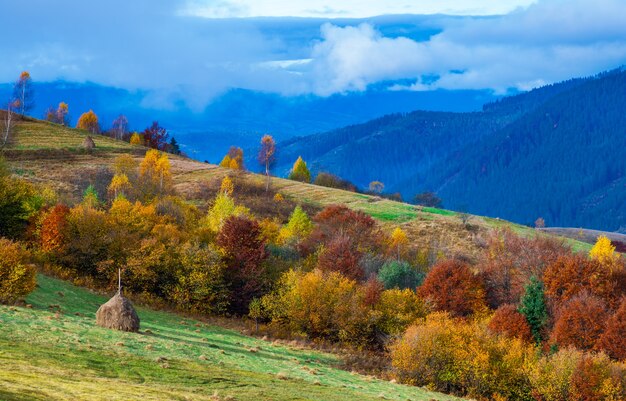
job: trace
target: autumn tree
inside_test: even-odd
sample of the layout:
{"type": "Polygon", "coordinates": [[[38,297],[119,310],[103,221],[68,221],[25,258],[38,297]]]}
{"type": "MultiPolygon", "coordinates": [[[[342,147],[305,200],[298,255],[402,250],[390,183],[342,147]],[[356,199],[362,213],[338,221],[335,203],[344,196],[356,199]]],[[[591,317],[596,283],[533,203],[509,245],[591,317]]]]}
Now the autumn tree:
{"type": "Polygon", "coordinates": [[[140,180],[144,187],[144,195],[148,197],[156,195],[163,194],[168,191],[171,186],[171,181],[172,177],[170,169],[170,163],[167,154],[154,149],[151,149],[147,151],[145,156],[140,165],[140,180]]]}
{"type": "Polygon", "coordinates": [[[79,117],[76,128],[88,131],[92,134],[100,134],[100,127],[97,116],[92,110],[88,110],[90,111],[84,113],[79,117]]]}
{"type": "Polygon", "coordinates": [[[559,257],[570,255],[571,251],[563,245],[562,241],[539,235],[527,239],[517,235],[509,229],[493,231],[487,238],[487,245],[480,256],[477,268],[484,277],[487,291],[487,299],[489,306],[495,309],[502,304],[517,304],[527,284],[532,276],[542,277],[547,266],[556,261],[559,257]]]}
{"type": "Polygon", "coordinates": [[[308,168],[306,162],[301,158],[303,157],[298,157],[291,170],[288,177],[289,179],[306,183],[311,183],[311,174],[308,168]]]}
{"type": "Polygon", "coordinates": [[[276,150],[276,145],[274,140],[272,136],[268,135],[264,135],[261,140],[261,146],[259,152],[258,158],[259,162],[265,169],[265,173],[267,178],[266,185],[266,192],[269,191],[270,179],[270,169],[271,165],[275,162],[276,150]]]}
{"type": "Polygon", "coordinates": [[[397,260],[400,260],[403,248],[407,246],[409,242],[408,238],[404,230],[403,231],[400,227],[396,227],[391,234],[389,240],[389,248],[396,254],[397,260]]]}
{"type": "Polygon", "coordinates": [[[231,196],[226,192],[220,192],[216,197],[214,202],[203,221],[203,225],[214,233],[221,231],[222,228],[226,220],[233,216],[250,216],[250,211],[245,207],[240,205],[236,205],[231,196]]]}
{"type": "Polygon", "coordinates": [[[321,244],[328,244],[334,237],[342,235],[347,236],[355,245],[357,249],[361,252],[380,248],[381,239],[382,235],[373,218],[361,211],[354,211],[343,205],[330,205],[318,213],[313,219],[316,224],[314,229],[310,236],[302,245],[302,251],[309,251],[321,244]]]}
{"type": "Polygon", "coordinates": [[[13,97],[17,102],[17,112],[22,115],[24,115],[34,107],[34,92],[31,77],[29,71],[23,71],[20,75],[18,79],[15,83],[13,89],[13,97]]]}
{"type": "Polygon", "coordinates": [[[511,338],[518,338],[529,343],[533,338],[530,327],[524,315],[520,313],[515,305],[503,305],[497,309],[492,317],[489,321],[488,328],[492,333],[504,335],[511,338]]]}
{"type": "Polygon", "coordinates": [[[378,194],[382,194],[382,193],[384,190],[385,186],[382,182],[378,181],[371,181],[369,185],[369,190],[371,193],[378,194]]]}
{"type": "Polygon", "coordinates": [[[594,348],[604,330],[608,316],[606,305],[601,299],[585,292],[574,297],[565,303],[558,313],[551,337],[554,342],[560,346],[565,347],[570,345],[582,350],[590,350],[594,348]]]}
{"type": "Polygon", "coordinates": [[[425,299],[429,300],[433,303],[435,310],[442,311],[447,311],[453,315],[462,317],[470,315],[475,312],[484,309],[485,305],[485,296],[484,285],[480,278],[471,271],[470,267],[466,263],[456,260],[447,260],[436,264],[427,275],[422,285],[418,290],[418,294],[425,299]]]}
{"type": "Polygon", "coordinates": [[[111,132],[111,136],[115,139],[121,140],[125,138],[128,133],[128,120],[125,115],[120,115],[112,122],[111,132]]]}
{"type": "Polygon", "coordinates": [[[30,256],[29,252],[22,248],[19,243],[0,237],[0,303],[13,303],[27,295],[35,289],[36,283],[36,270],[34,265],[30,264],[30,256]]]}
{"type": "Polygon", "coordinates": [[[543,330],[548,320],[548,314],[546,302],[544,294],[543,283],[535,277],[533,276],[525,287],[525,292],[520,301],[519,312],[524,315],[531,329],[532,335],[537,343],[541,342],[543,335],[543,330]]]}
{"type": "Polygon", "coordinates": [[[46,111],[45,118],[47,121],[66,126],[69,126],[69,108],[66,102],[60,102],[57,108],[55,110],[52,106],[46,111]]]}
{"type": "Polygon", "coordinates": [[[611,316],[607,322],[605,331],[601,336],[596,346],[596,348],[606,353],[611,357],[622,361],[626,361],[626,298],[622,298],[620,305],[616,312],[611,316]]]}
{"type": "Polygon", "coordinates": [[[181,309],[195,313],[214,314],[223,314],[228,310],[229,300],[229,294],[225,276],[226,266],[222,259],[219,251],[215,245],[201,246],[196,243],[185,243],[180,253],[180,261],[176,275],[176,282],[169,294],[169,298],[173,300],[181,309]]]}
{"type": "Polygon", "coordinates": [[[252,299],[261,295],[261,292],[265,285],[265,270],[264,261],[268,255],[261,237],[261,231],[258,223],[245,217],[231,216],[224,223],[217,237],[217,243],[224,251],[227,268],[225,275],[228,281],[231,294],[231,310],[238,314],[245,314],[252,299]]]}
{"type": "Polygon", "coordinates": [[[0,237],[17,238],[23,233],[30,218],[37,209],[34,203],[37,193],[33,185],[28,182],[11,175],[0,155],[0,237]]]}
{"type": "Polygon", "coordinates": [[[557,308],[574,297],[586,291],[601,298],[610,303],[617,303],[616,294],[616,284],[610,271],[597,261],[588,259],[584,256],[580,255],[562,256],[547,267],[544,274],[543,278],[546,294],[557,308]]]}
{"type": "Polygon", "coordinates": [[[232,196],[234,191],[234,184],[232,180],[229,176],[225,176],[222,180],[220,187],[220,193],[228,196],[232,196]]]}
{"type": "Polygon", "coordinates": [[[167,146],[167,140],[169,135],[166,129],[160,126],[158,122],[154,121],[151,126],[147,127],[141,134],[143,138],[143,144],[148,147],[159,150],[165,151],[167,146]]]}
{"type": "Polygon", "coordinates": [[[281,242],[286,243],[293,242],[297,243],[309,236],[313,229],[313,224],[304,210],[298,205],[297,205],[291,214],[288,222],[280,231],[279,237],[281,242]]]}
{"type": "Polygon", "coordinates": [[[620,254],[615,251],[616,247],[612,245],[611,241],[608,237],[604,236],[599,236],[596,243],[592,248],[589,253],[590,258],[597,261],[608,269],[613,270],[619,268],[618,262],[620,258],[620,254]]]}
{"type": "Polygon", "coordinates": [[[127,175],[122,173],[123,174],[118,174],[114,175],[108,188],[109,193],[113,199],[117,198],[119,195],[126,196],[127,193],[132,190],[132,186],[127,175]]]}
{"type": "Polygon", "coordinates": [[[144,140],[140,133],[136,133],[138,132],[133,132],[129,140],[129,143],[132,145],[142,145],[144,144],[144,140]]]}
{"type": "Polygon", "coordinates": [[[340,235],[333,238],[323,249],[318,258],[317,267],[323,271],[336,271],[353,280],[360,280],[364,279],[364,272],[359,263],[362,255],[357,249],[355,245],[351,239],[345,235],[340,235]]]}
{"type": "Polygon", "coordinates": [[[67,239],[67,217],[70,210],[66,205],[58,204],[46,213],[41,224],[40,233],[41,248],[44,252],[57,255],[61,255],[66,245],[67,239]]]}

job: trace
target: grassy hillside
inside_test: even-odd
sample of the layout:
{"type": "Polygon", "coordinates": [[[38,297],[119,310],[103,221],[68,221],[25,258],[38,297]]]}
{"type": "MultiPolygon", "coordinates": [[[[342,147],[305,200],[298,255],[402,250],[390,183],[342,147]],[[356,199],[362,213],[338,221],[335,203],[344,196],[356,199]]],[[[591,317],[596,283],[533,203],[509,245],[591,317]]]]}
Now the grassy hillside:
{"type": "MultiPolygon", "coordinates": [[[[384,229],[391,231],[393,227],[400,226],[408,233],[412,246],[420,248],[437,247],[449,255],[464,254],[471,257],[477,254],[481,240],[491,228],[509,227],[521,235],[527,236],[536,233],[533,229],[501,220],[476,216],[471,217],[467,227],[455,212],[432,208],[424,208],[372,196],[335,189],[311,185],[279,178],[272,178],[272,190],[283,194],[289,203],[281,208],[267,209],[272,203],[271,198],[263,199],[265,176],[242,172],[237,178],[237,182],[249,190],[236,192],[235,197],[258,215],[287,217],[294,204],[300,204],[311,212],[332,204],[344,204],[355,210],[361,210],[378,220],[384,229]]],[[[132,153],[139,161],[146,149],[105,137],[95,136],[96,149],[91,153],[86,153],[82,148],[85,132],[36,120],[27,120],[17,126],[15,139],[5,155],[16,173],[30,180],[52,186],[65,196],[77,200],[88,185],[93,184],[105,189],[111,177],[109,170],[115,157],[121,153],[132,153]]],[[[172,155],[171,160],[176,190],[189,200],[203,208],[212,199],[222,178],[234,171],[172,155]]],[[[576,250],[588,251],[591,245],[574,239],[565,239],[576,250]]]]}
{"type": "Polygon", "coordinates": [[[40,275],[38,289],[27,298],[27,308],[0,306],[0,400],[155,400],[381,400],[451,400],[456,398],[350,373],[336,368],[338,357],[323,353],[275,344],[242,335],[236,332],[172,314],[140,308],[141,332],[136,334],[113,331],[95,326],[95,311],[107,299],[59,280],[40,275]]]}

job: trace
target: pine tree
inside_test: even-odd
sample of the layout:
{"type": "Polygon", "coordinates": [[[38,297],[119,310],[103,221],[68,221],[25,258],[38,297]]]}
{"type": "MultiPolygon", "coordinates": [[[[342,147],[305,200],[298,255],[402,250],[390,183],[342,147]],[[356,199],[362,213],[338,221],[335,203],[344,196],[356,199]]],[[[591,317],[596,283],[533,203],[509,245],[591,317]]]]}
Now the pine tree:
{"type": "Polygon", "coordinates": [[[311,183],[311,174],[307,166],[305,161],[304,161],[301,156],[295,162],[291,171],[288,178],[292,180],[298,181],[306,183],[311,183]]]}
{"type": "Polygon", "coordinates": [[[538,343],[542,341],[542,330],[547,322],[548,316],[543,286],[542,282],[533,276],[525,288],[525,292],[521,300],[519,308],[519,312],[525,316],[531,328],[531,331],[534,338],[538,343]]]}

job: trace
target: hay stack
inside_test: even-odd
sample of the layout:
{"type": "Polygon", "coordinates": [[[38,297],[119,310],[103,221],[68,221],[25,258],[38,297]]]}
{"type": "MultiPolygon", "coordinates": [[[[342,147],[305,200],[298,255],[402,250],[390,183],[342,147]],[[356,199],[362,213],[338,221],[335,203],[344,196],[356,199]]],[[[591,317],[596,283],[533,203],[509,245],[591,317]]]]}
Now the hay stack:
{"type": "Polygon", "coordinates": [[[88,152],[91,152],[96,146],[94,141],[91,136],[87,136],[84,140],[82,145],[84,149],[88,152]]]}
{"type": "Polygon", "coordinates": [[[118,292],[117,294],[106,303],[101,306],[96,313],[96,324],[105,328],[113,329],[130,332],[138,332],[140,327],[140,320],[130,301],[118,292]]]}

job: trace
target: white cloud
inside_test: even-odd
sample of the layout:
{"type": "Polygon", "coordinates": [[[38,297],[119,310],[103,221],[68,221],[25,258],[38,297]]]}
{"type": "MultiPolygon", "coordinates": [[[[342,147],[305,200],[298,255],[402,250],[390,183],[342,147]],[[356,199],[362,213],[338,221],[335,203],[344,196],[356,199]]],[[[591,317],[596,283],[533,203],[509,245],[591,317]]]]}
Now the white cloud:
{"type": "Polygon", "coordinates": [[[301,17],[316,18],[320,17],[331,18],[364,18],[381,15],[400,14],[438,14],[461,15],[494,15],[507,13],[519,7],[528,6],[537,0],[389,0],[385,1],[379,0],[292,0],[288,1],[280,0],[189,0],[181,12],[186,15],[191,15],[209,18],[264,17],[301,17]]]}
{"type": "Polygon", "coordinates": [[[545,84],[577,76],[593,74],[626,63],[626,3],[615,0],[602,0],[594,2],[576,1],[547,1],[502,17],[492,18],[468,19],[452,24],[428,40],[421,42],[402,37],[392,38],[384,37],[369,24],[362,24],[357,27],[340,27],[327,24],[322,27],[322,41],[315,46],[312,53],[311,91],[324,96],[339,92],[364,90],[368,85],[385,80],[414,79],[415,85],[392,85],[391,89],[421,90],[441,88],[450,89],[492,89],[503,94],[512,87],[525,90],[545,84]],[[421,76],[440,76],[435,82],[428,84],[421,81],[421,76]]]}

